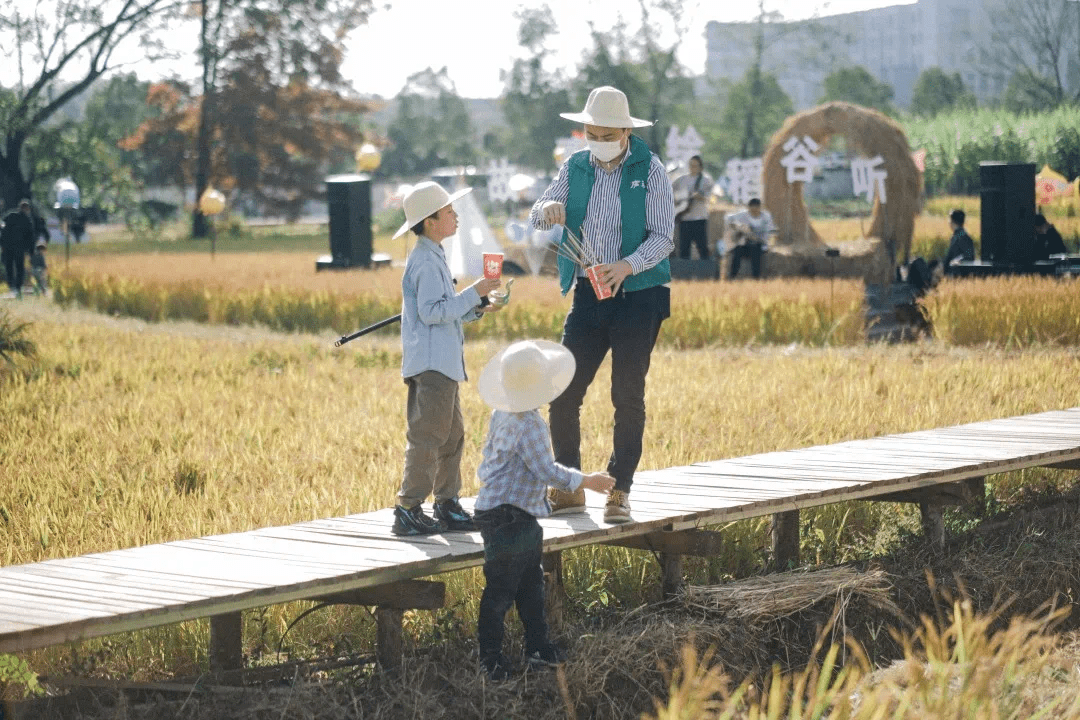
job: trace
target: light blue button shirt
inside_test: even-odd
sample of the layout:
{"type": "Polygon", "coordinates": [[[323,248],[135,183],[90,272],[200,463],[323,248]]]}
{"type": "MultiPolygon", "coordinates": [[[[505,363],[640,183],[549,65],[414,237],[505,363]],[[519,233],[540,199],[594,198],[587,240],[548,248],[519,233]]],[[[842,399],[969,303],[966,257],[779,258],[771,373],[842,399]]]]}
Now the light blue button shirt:
{"type": "Polygon", "coordinates": [[[471,285],[457,294],[442,246],[421,235],[408,257],[402,280],[402,313],[401,326],[402,348],[402,378],[408,378],[430,370],[438,371],[454,381],[461,382],[467,380],[463,352],[463,323],[475,320],[483,315],[478,309],[481,300],[476,290],[471,285]]]}

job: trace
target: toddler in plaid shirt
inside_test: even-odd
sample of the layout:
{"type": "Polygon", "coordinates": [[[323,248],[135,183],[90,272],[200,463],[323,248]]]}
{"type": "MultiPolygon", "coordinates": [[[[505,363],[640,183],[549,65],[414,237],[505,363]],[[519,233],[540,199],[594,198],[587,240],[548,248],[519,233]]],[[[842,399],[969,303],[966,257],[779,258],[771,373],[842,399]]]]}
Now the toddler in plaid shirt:
{"type": "Polygon", "coordinates": [[[544,578],[541,564],[543,532],[536,518],[550,515],[547,493],[548,486],[570,491],[582,488],[605,493],[614,486],[614,478],[603,471],[584,475],[579,471],[554,462],[550,432],[538,409],[560,395],[574,377],[575,362],[572,353],[560,344],[541,340],[528,340],[512,344],[493,358],[483,370],[478,384],[480,396],[494,409],[477,475],[482,485],[475,504],[474,521],[484,540],[486,584],[479,607],[478,640],[482,665],[492,678],[503,679],[511,665],[502,652],[505,615],[514,604],[524,627],[526,660],[530,666],[558,665],[564,658],[562,651],[549,641],[544,606],[544,578]]]}

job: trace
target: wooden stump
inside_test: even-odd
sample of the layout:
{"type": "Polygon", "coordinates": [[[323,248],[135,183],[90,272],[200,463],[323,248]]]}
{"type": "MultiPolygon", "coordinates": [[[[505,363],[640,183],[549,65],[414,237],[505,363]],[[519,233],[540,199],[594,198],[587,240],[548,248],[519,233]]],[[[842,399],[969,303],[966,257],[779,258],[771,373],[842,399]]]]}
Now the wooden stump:
{"type": "Polygon", "coordinates": [[[784,571],[800,565],[799,510],[794,510],[775,514],[772,517],[772,529],[773,571],[784,571]]]}

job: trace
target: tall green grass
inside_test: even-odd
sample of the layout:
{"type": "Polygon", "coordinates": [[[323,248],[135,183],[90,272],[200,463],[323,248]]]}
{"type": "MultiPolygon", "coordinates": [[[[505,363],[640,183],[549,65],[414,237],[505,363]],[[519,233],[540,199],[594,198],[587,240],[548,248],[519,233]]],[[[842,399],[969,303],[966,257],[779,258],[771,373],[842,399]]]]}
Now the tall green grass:
{"type": "Polygon", "coordinates": [[[1046,163],[1072,180],[1080,173],[1080,107],[1063,107],[1051,112],[1020,115],[1003,110],[982,108],[943,114],[931,119],[908,119],[903,123],[911,148],[927,150],[924,182],[928,194],[949,193],[971,194],[979,192],[979,162],[996,161],[1034,163],[1039,167],[1046,163]]]}

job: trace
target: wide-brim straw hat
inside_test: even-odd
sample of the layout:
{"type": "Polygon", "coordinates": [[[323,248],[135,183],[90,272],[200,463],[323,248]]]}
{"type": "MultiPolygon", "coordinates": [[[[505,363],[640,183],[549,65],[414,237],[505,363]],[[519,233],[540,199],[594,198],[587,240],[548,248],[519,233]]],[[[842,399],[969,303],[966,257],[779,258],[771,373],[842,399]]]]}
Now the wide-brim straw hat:
{"type": "Polygon", "coordinates": [[[634,128],[652,126],[653,122],[631,117],[627,97],[623,92],[611,86],[602,86],[592,90],[586,103],[584,111],[580,113],[561,113],[560,117],[577,122],[601,127],[620,128],[634,128]]]}
{"type": "Polygon", "coordinates": [[[478,390],[482,399],[494,409],[509,412],[521,412],[536,409],[554,400],[567,388],[574,376],[576,365],[572,353],[560,344],[545,340],[525,340],[513,343],[493,357],[482,370],[478,383],[478,390]]]}
{"type": "Polygon", "coordinates": [[[405,197],[403,201],[403,206],[406,216],[406,221],[392,237],[397,238],[421,221],[473,190],[469,186],[450,195],[439,183],[432,181],[425,181],[414,186],[405,197]]]}

